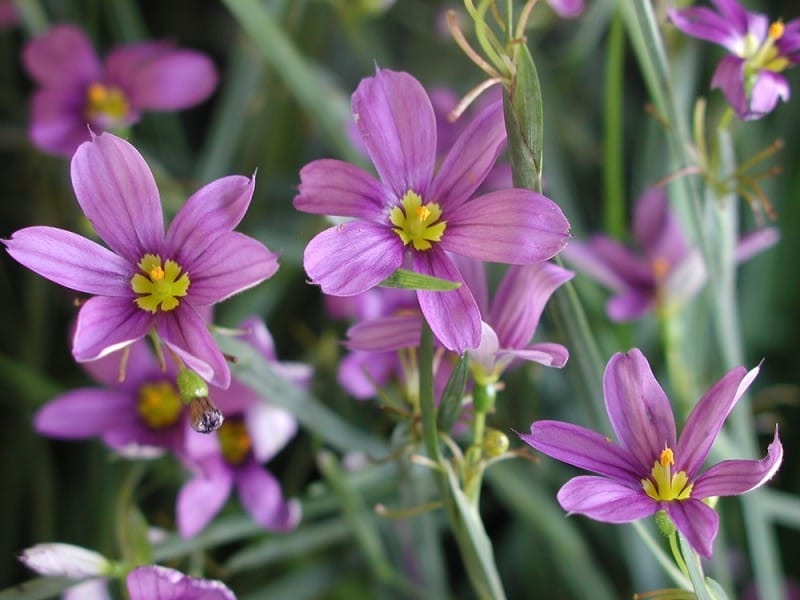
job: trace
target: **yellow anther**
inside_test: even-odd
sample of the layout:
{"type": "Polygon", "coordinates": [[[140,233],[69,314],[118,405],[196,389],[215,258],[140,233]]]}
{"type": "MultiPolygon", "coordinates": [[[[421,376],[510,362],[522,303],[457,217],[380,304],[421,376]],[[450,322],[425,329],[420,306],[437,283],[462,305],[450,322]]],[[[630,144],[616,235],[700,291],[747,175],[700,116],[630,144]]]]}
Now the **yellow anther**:
{"type": "Polygon", "coordinates": [[[419,220],[423,222],[429,218],[431,211],[427,206],[420,206],[416,208],[416,214],[419,220]]]}
{"type": "Polygon", "coordinates": [[[661,256],[653,258],[650,262],[650,267],[654,278],[658,281],[663,280],[669,272],[670,266],[669,260],[661,256]]]}
{"type": "Polygon", "coordinates": [[[659,462],[661,466],[674,465],[674,458],[673,451],[669,447],[665,447],[662,451],[659,458],[659,462]]]}
{"type": "Polygon", "coordinates": [[[151,280],[155,282],[158,281],[163,281],[165,273],[161,266],[155,266],[149,272],[151,280]]]}
{"type": "Polygon", "coordinates": [[[774,22],[769,26],[768,33],[769,38],[776,41],[780,39],[783,35],[785,30],[785,26],[781,20],[779,20],[774,22]]]}

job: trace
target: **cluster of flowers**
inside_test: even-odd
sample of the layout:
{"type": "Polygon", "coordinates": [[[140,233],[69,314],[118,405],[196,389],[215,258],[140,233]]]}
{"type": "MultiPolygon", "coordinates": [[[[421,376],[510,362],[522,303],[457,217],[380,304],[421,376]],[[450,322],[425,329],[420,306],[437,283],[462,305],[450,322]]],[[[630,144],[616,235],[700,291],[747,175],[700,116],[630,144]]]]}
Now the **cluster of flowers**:
{"type": "MultiPolygon", "coordinates": [[[[291,414],[271,406],[234,377],[208,329],[213,305],[274,275],[278,258],[257,240],[235,232],[252,199],[256,178],[229,176],[207,184],[188,199],[165,231],[158,190],[149,167],[133,145],[107,131],[130,127],[144,110],[172,110],[197,104],[209,95],[217,82],[214,67],[203,55],[154,42],[118,48],[101,63],[82,31],[63,25],[27,45],[23,62],[40,87],[31,101],[31,140],[43,150],[71,157],[71,178],[78,204],[105,246],[68,231],[39,225],[22,229],[3,242],[12,257],[41,276],[91,297],[81,305],[73,337],[73,356],[101,386],[70,391],[51,401],[36,414],[35,428],[44,435],[69,439],[99,437],[113,451],[133,458],[169,450],[194,475],[177,497],[177,527],[182,536],[194,536],[219,512],[234,486],[244,507],[266,530],[285,531],[300,522],[299,503],[285,500],[278,481],[261,467],[295,435],[297,425],[291,414]],[[187,392],[179,383],[186,372],[207,381],[187,392]],[[209,396],[226,416],[223,423],[209,396]],[[174,360],[165,364],[162,349],[174,360]]],[[[378,177],[337,159],[316,160],[302,168],[295,209],[308,213],[345,218],[311,239],[304,252],[304,266],[312,282],[332,297],[331,312],[359,320],[349,331],[338,379],[357,399],[373,396],[393,377],[411,386],[415,379],[402,352],[419,346],[422,322],[431,328],[442,356],[468,355],[474,385],[495,387],[506,369],[525,360],[560,368],[568,361],[567,348],[551,342],[530,343],[549,297],[574,274],[548,261],[565,248],[564,258],[616,292],[606,308],[611,319],[626,320],[685,301],[706,280],[701,256],[687,246],[661,187],[646,191],[635,210],[633,232],[645,256],[599,236],[568,245],[569,225],[559,206],[541,193],[511,187],[495,165],[507,139],[500,101],[492,98],[462,127],[447,132],[434,98],[408,73],[379,69],[352,94],[355,134],[378,177]],[[459,284],[453,291],[394,290],[377,287],[400,268],[459,284]],[[509,264],[493,295],[489,292],[485,262],[509,264]]],[[[562,487],[557,498],[566,511],[613,523],[629,522],[663,510],[697,552],[710,556],[718,518],[704,498],[740,494],[769,480],[783,457],[777,431],[764,460],[727,460],[697,476],[726,417],[759,370],[732,369],[694,407],[679,439],[671,406],[642,353],[635,349],[611,358],[603,378],[606,409],[619,444],[577,425],[537,420],[522,440],[542,453],[601,475],[575,478],[562,487]]],[[[741,119],[758,118],[788,98],[788,87],[779,72],[800,59],[800,21],[768,25],[764,17],[744,12],[733,0],[713,0],[720,15],[702,7],[669,12],[673,23],[688,34],[722,44],[736,55],[722,60],[713,80],[741,119]]],[[[233,597],[220,583],[194,580],[160,567],[139,567],[126,576],[130,597],[158,597],[147,592],[165,585],[206,591],[208,597],[233,597]]],[[[286,377],[306,386],[311,374],[306,365],[278,363],[268,330],[255,317],[241,324],[242,338],[286,377]]],[[[770,230],[742,243],[742,260],[775,240],[770,230]]],[[[436,372],[440,390],[454,361],[444,358],[436,372]]],[[[552,2],[561,11],[581,12],[581,2],[552,2]]]]}

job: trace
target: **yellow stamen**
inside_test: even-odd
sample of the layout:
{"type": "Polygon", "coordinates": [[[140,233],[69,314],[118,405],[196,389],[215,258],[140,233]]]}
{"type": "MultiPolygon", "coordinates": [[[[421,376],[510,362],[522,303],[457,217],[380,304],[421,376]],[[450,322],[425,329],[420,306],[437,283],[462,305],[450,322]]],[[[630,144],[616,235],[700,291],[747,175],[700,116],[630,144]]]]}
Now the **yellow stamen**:
{"type": "Polygon", "coordinates": [[[421,196],[410,190],[401,198],[401,204],[391,209],[389,216],[391,223],[395,226],[393,230],[402,240],[404,245],[412,244],[415,250],[429,250],[432,246],[431,242],[440,242],[446,227],[446,221],[440,220],[441,210],[438,204],[434,202],[423,205],[421,196]]]}
{"type": "Polygon", "coordinates": [[[252,443],[244,422],[239,419],[230,419],[221,426],[217,434],[220,446],[221,453],[228,463],[232,465],[237,465],[241,464],[251,450],[252,443]]]}
{"type": "Polygon", "coordinates": [[[181,402],[177,392],[171,383],[163,381],[162,382],[145,384],[139,387],[136,406],[137,413],[145,424],[153,429],[163,429],[176,423],[181,413],[181,402]]]}
{"type": "Polygon", "coordinates": [[[689,498],[693,487],[693,483],[689,483],[687,474],[684,470],[673,474],[671,468],[674,463],[674,455],[671,448],[664,447],[650,472],[650,478],[641,479],[642,487],[648,496],[657,501],[663,501],[684,500],[689,498]]]}
{"type": "Polygon", "coordinates": [[[174,310],[179,304],[179,298],[187,295],[190,282],[188,273],[181,273],[181,268],[174,260],[166,260],[163,264],[159,255],[146,254],[137,265],[143,273],[136,273],[131,279],[131,289],[140,296],[134,300],[141,309],[155,314],[159,308],[164,311],[174,310]]]}
{"type": "Polygon", "coordinates": [[[111,122],[115,122],[122,121],[128,115],[129,109],[129,104],[123,92],[119,88],[112,86],[107,86],[98,82],[94,82],[87,87],[86,92],[86,103],[85,112],[87,117],[91,119],[104,119],[111,122]]]}
{"type": "Polygon", "coordinates": [[[768,29],[768,37],[775,41],[779,40],[783,35],[785,30],[785,26],[781,20],[779,20],[772,23],[771,24],[768,29]]]}
{"type": "Polygon", "coordinates": [[[662,467],[670,466],[674,464],[674,456],[673,452],[669,447],[665,447],[662,451],[660,455],[659,462],[662,467]]]}
{"type": "Polygon", "coordinates": [[[650,265],[651,271],[654,277],[657,281],[661,281],[668,273],[670,268],[670,264],[668,260],[664,257],[656,257],[651,260],[650,265]]]}

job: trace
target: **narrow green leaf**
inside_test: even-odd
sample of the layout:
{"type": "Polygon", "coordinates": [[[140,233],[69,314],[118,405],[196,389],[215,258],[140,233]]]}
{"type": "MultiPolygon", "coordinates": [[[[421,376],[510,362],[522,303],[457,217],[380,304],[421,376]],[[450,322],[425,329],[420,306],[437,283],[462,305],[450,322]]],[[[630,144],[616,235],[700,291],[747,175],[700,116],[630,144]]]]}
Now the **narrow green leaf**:
{"type": "Polygon", "coordinates": [[[714,600],[706,586],[705,579],[700,565],[699,558],[684,537],[679,534],[680,549],[684,559],[688,572],[689,577],[698,600],[714,600]]]}
{"type": "Polygon", "coordinates": [[[398,269],[379,284],[384,287],[416,290],[437,291],[450,291],[458,288],[461,284],[457,282],[446,280],[404,269],[398,269]]]}
{"type": "Polygon", "coordinates": [[[710,577],[706,577],[706,582],[714,600],[729,600],[729,597],[721,585],[715,580],[710,577]]]}
{"type": "Polygon", "coordinates": [[[451,430],[457,419],[461,409],[465,385],[468,372],[468,356],[465,354],[460,357],[453,370],[446,384],[439,403],[437,418],[438,429],[443,432],[447,433],[451,430]]]}
{"type": "Polygon", "coordinates": [[[0,600],[43,600],[55,597],[70,587],[79,583],[81,581],[62,577],[39,577],[27,581],[1,591],[0,592],[0,600]]]}

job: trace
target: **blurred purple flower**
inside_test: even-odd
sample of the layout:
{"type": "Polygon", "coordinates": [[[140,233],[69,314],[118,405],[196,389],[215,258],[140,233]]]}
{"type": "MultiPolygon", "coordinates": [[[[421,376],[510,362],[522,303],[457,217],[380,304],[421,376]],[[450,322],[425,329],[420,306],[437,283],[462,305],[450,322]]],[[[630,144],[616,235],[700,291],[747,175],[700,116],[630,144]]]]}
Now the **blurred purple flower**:
{"type": "Polygon", "coordinates": [[[235,596],[231,590],[220,581],[195,578],[187,576],[177,570],[157,565],[137,567],[129,572],[125,579],[129,600],[235,600],[235,596]]]}
{"type": "Polygon", "coordinates": [[[214,385],[226,388],[230,381],[229,367],[198,312],[270,277],[278,268],[276,256],[258,241],[233,231],[244,215],[251,200],[255,183],[254,177],[231,176],[215,180],[194,193],[176,215],[165,235],[159,194],[152,173],[139,152],[127,142],[106,132],[81,145],[71,163],[71,178],[79,205],[108,249],[75,233],[51,227],[37,226],[19,230],[4,242],[10,255],[29,269],[63,286],[95,296],[84,303],[79,311],[72,351],[77,362],[96,360],[155,331],[160,340],[191,369],[214,385]]]}
{"type": "MultiPolygon", "coordinates": [[[[430,100],[419,82],[408,74],[378,69],[375,76],[362,80],[352,99],[352,109],[369,154],[381,181],[354,166],[337,160],[316,160],[301,169],[301,183],[294,204],[297,209],[308,213],[352,217],[351,221],[327,229],[309,241],[304,254],[304,266],[313,283],[319,284],[326,295],[353,296],[372,288],[408,262],[414,271],[461,283],[462,279],[446,251],[483,260],[523,265],[548,259],[564,247],[569,226],[559,207],[539,193],[518,189],[497,191],[469,200],[493,165],[505,139],[505,128],[496,113],[502,109],[497,102],[483,110],[464,130],[434,176],[436,160],[436,120],[430,100]]],[[[465,285],[450,292],[417,291],[420,307],[437,339],[446,347],[459,353],[480,343],[480,315],[474,299],[465,285]]]]}
{"type": "Polygon", "coordinates": [[[23,65],[39,86],[31,101],[30,137],[36,147],[69,158],[79,145],[90,138],[87,125],[95,131],[126,127],[138,121],[143,111],[171,111],[186,108],[202,102],[212,93],[217,81],[216,71],[209,58],[198,52],[175,48],[168,42],[146,42],[122,46],[110,52],[102,64],[83,31],[73,25],[58,25],[27,43],[23,53],[23,65]]]}
{"type": "Polygon", "coordinates": [[[0,0],[0,31],[11,27],[19,22],[20,18],[19,12],[14,1],[12,0],[0,0]]]}
{"type": "Polygon", "coordinates": [[[688,416],[680,438],[676,438],[676,426],[669,401],[656,380],[646,359],[637,348],[625,354],[616,353],[606,366],[603,382],[606,410],[618,444],[603,435],[573,424],[544,420],[532,423],[530,433],[519,437],[538,451],[573,466],[593,472],[600,476],[578,476],[567,482],[558,492],[557,499],[565,511],[584,515],[599,521],[613,523],[631,522],[664,510],[679,531],[699,554],[709,558],[718,526],[718,515],[702,500],[709,497],[739,495],[762,485],[775,474],[782,461],[783,449],[776,431],[766,457],[761,460],[725,460],[698,474],[727,416],[758,374],[758,367],[748,372],[741,366],[730,370],[700,399],[688,416]]]}
{"type": "MultiPolygon", "coordinates": [[[[234,379],[228,389],[215,391],[214,397],[225,409],[239,414],[226,414],[226,420],[213,435],[191,437],[187,440],[186,453],[183,457],[186,465],[195,476],[181,488],[177,500],[177,521],[180,534],[185,537],[193,537],[218,513],[236,486],[240,503],[256,522],[269,531],[284,531],[294,528],[300,520],[300,506],[297,501],[284,499],[279,482],[260,466],[279,452],[297,432],[297,422],[291,413],[268,404],[269,398],[262,399],[252,390],[234,379]]],[[[280,363],[276,361],[272,339],[262,321],[253,317],[239,326],[249,332],[243,338],[256,348],[278,373],[304,387],[310,383],[311,368],[299,363],[280,363]]]]}
{"type": "Polygon", "coordinates": [[[716,10],[704,7],[691,7],[678,10],[673,8],[667,13],[675,26],[685,34],[721,45],[733,55],[722,58],[712,78],[711,87],[721,89],[727,101],[740,119],[747,120],[760,118],[774,109],[779,99],[785,101],[789,99],[790,91],[788,82],[780,73],[793,64],[800,62],[800,19],[795,19],[785,24],[779,20],[770,24],[767,15],[747,11],[735,0],[711,0],[716,10]]]}
{"type": "Polygon", "coordinates": [[[575,18],[581,15],[584,9],[584,0],[548,0],[548,3],[554,11],[560,16],[564,18],[575,18]]]}

